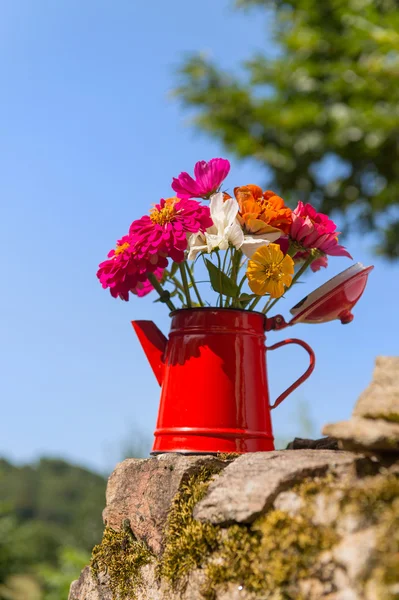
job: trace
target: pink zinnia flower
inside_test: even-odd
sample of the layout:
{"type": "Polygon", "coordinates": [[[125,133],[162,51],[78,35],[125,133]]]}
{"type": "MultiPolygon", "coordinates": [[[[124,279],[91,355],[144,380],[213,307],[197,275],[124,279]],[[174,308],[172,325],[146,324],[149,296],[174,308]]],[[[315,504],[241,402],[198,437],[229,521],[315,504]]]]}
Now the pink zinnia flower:
{"type": "Polygon", "coordinates": [[[339,232],[337,232],[335,223],[322,213],[318,213],[310,204],[304,204],[300,201],[297,207],[292,213],[292,222],[290,230],[290,238],[298,243],[305,249],[310,249],[315,248],[328,255],[337,256],[345,256],[352,258],[348,252],[342,245],[338,244],[338,238],[339,232]]]}
{"type": "Polygon", "coordinates": [[[147,279],[149,272],[155,272],[156,276],[162,273],[162,269],[167,266],[167,259],[162,257],[156,262],[145,259],[143,255],[138,256],[135,245],[135,240],[131,235],[126,235],[118,241],[115,249],[111,250],[108,254],[108,259],[100,264],[98,269],[97,276],[104,289],[109,288],[112,296],[116,298],[118,297],[126,301],[129,301],[129,292],[135,293],[140,296],[151,291],[148,287],[149,283],[147,279]]]}
{"type": "MultiPolygon", "coordinates": [[[[139,282],[134,289],[131,290],[131,292],[139,297],[143,297],[150,293],[154,288],[150,281],[147,279],[143,282],[139,282]]],[[[154,272],[155,277],[161,282],[164,270],[165,269],[157,267],[154,272]]]]}
{"type": "Polygon", "coordinates": [[[176,262],[182,262],[184,258],[184,253],[187,248],[187,234],[203,232],[212,225],[209,207],[203,206],[195,200],[174,197],[161,200],[159,204],[155,205],[150,214],[142,217],[131,224],[129,234],[135,238],[137,251],[139,256],[143,255],[149,258],[151,262],[158,263],[158,256],[169,257],[176,262]]]}
{"type": "MultiPolygon", "coordinates": [[[[320,268],[327,268],[328,264],[328,258],[325,254],[314,259],[310,265],[312,272],[316,272],[320,270],[320,268]]],[[[310,254],[307,252],[298,252],[294,257],[294,262],[301,261],[305,261],[309,258],[310,254]]]]}
{"type": "Polygon", "coordinates": [[[228,174],[230,169],[230,164],[228,160],[220,158],[213,158],[208,162],[204,161],[200,161],[195,164],[194,170],[195,180],[186,172],[181,172],[178,178],[173,178],[172,188],[177,194],[178,198],[209,198],[209,196],[218,191],[221,184],[228,174]]]}

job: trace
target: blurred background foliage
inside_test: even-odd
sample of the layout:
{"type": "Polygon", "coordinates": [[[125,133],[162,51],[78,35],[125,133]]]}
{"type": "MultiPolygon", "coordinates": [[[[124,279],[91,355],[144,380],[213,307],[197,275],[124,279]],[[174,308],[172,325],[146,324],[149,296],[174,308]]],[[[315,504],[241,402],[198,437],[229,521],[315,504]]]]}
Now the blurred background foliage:
{"type": "MultiPolygon", "coordinates": [[[[264,50],[249,58],[234,74],[228,73],[201,53],[188,56],[180,67],[177,95],[184,105],[195,110],[194,122],[199,129],[220,140],[229,153],[243,159],[251,158],[264,167],[264,185],[283,193],[288,203],[296,204],[299,199],[312,202],[322,211],[332,215],[339,213],[347,228],[360,233],[374,231],[378,252],[392,259],[399,256],[399,6],[398,0],[247,0],[237,0],[236,9],[256,9],[274,33],[265,35],[264,50]]],[[[230,44],[245,44],[245,40],[236,39],[233,32],[221,32],[226,41],[226,53],[230,44]]]]}
{"type": "Polygon", "coordinates": [[[105,503],[106,477],[59,459],[43,458],[35,464],[16,466],[5,460],[0,459],[0,600],[66,600],[71,582],[88,562],[92,547],[101,540],[103,528],[101,513],[105,503]]]}
{"type": "MultiPolygon", "coordinates": [[[[17,466],[0,457],[0,600],[67,600],[71,582],[78,578],[80,571],[89,564],[92,547],[101,541],[103,530],[102,511],[105,505],[105,493],[108,474],[100,474],[58,458],[42,458],[35,463],[17,466]]],[[[126,439],[121,442],[118,456],[120,460],[131,457],[138,458],[148,457],[153,437],[132,427],[126,439]]]]}

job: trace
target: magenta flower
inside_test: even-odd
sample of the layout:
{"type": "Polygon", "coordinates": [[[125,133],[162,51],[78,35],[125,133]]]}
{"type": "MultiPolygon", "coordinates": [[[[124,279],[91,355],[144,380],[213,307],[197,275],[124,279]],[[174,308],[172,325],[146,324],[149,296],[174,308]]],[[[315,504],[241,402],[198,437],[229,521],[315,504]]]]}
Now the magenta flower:
{"type": "Polygon", "coordinates": [[[304,250],[315,248],[328,255],[337,256],[345,256],[352,258],[346,249],[338,243],[338,238],[339,232],[337,232],[335,223],[322,213],[318,213],[310,204],[304,204],[300,201],[297,207],[292,213],[292,222],[290,230],[290,238],[298,243],[304,250]]]}
{"type": "Polygon", "coordinates": [[[178,178],[173,178],[172,188],[176,193],[178,198],[208,198],[214,193],[218,191],[221,184],[228,174],[230,169],[230,164],[228,160],[220,158],[213,158],[208,162],[204,161],[200,161],[195,164],[194,170],[195,180],[186,172],[181,172],[178,178]]]}
{"type": "Polygon", "coordinates": [[[129,233],[135,240],[138,256],[148,258],[153,264],[158,264],[160,257],[169,257],[176,262],[183,262],[184,254],[188,244],[187,239],[188,234],[203,232],[212,225],[209,207],[203,206],[197,201],[184,198],[173,198],[161,199],[159,204],[155,205],[150,214],[142,217],[131,224],[129,233]]]}
{"type": "Polygon", "coordinates": [[[129,301],[129,292],[142,296],[150,291],[148,279],[148,273],[154,272],[158,278],[163,269],[167,264],[167,258],[161,257],[156,261],[145,258],[143,254],[139,256],[136,250],[135,243],[135,239],[128,235],[117,242],[116,248],[112,250],[108,253],[108,259],[100,264],[98,269],[97,276],[104,289],[109,288],[111,295],[116,298],[118,297],[126,301],[129,301]]]}
{"type": "MultiPolygon", "coordinates": [[[[131,290],[131,292],[139,297],[143,297],[150,293],[154,289],[153,286],[147,278],[144,282],[139,282],[134,289],[131,290]]],[[[154,272],[154,274],[159,281],[161,282],[164,270],[165,269],[157,267],[154,272]]]]}
{"type": "MultiPolygon", "coordinates": [[[[314,259],[310,265],[311,271],[316,272],[320,270],[320,268],[327,268],[328,264],[328,258],[325,254],[314,259]]],[[[294,262],[301,261],[306,261],[309,257],[311,255],[307,252],[297,252],[294,257],[294,262]]]]}

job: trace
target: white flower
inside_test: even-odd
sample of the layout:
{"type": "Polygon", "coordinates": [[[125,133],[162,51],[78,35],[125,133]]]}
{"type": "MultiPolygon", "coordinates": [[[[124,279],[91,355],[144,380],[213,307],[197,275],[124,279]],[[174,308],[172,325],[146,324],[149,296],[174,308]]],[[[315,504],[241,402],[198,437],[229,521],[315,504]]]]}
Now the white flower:
{"type": "Polygon", "coordinates": [[[244,241],[240,249],[242,250],[243,254],[249,258],[261,247],[275,241],[282,236],[282,231],[278,230],[275,231],[257,235],[244,235],[244,241]]]}
{"type": "Polygon", "coordinates": [[[210,203],[210,211],[213,224],[204,234],[200,233],[191,235],[188,241],[190,250],[188,256],[188,260],[194,259],[199,252],[210,252],[214,249],[226,250],[231,245],[238,249],[242,246],[244,239],[243,231],[236,218],[238,213],[239,207],[237,202],[234,198],[230,198],[224,201],[223,197],[223,193],[219,192],[211,196],[210,203]]]}
{"type": "Polygon", "coordinates": [[[214,249],[226,250],[230,245],[242,250],[243,254],[250,258],[260,247],[276,240],[282,235],[282,231],[278,230],[258,235],[244,235],[242,228],[237,219],[239,208],[237,200],[233,198],[223,199],[223,193],[219,192],[211,196],[210,203],[210,212],[213,224],[205,233],[192,234],[188,240],[189,248],[188,260],[193,260],[199,252],[204,252],[209,253],[214,249]]]}

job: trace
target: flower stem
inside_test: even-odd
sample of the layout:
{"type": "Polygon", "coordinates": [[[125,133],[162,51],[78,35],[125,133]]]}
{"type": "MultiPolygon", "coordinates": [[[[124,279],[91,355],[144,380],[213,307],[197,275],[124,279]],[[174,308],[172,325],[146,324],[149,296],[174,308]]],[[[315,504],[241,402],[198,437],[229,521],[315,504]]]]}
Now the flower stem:
{"type": "Polygon", "coordinates": [[[263,314],[266,314],[267,310],[276,303],[276,301],[280,298],[277,298],[272,301],[272,300],[271,296],[266,303],[262,311],[263,314]]]}
{"type": "Polygon", "coordinates": [[[239,292],[240,294],[243,285],[247,277],[246,273],[245,273],[241,280],[239,284],[239,292]]]}
{"type": "MultiPolygon", "coordinates": [[[[234,284],[237,284],[237,280],[239,272],[242,253],[240,250],[234,249],[236,250],[232,250],[232,268],[231,279],[234,284]]],[[[232,306],[237,308],[238,304],[238,298],[233,298],[232,301],[232,306]]]]}
{"type": "Polygon", "coordinates": [[[250,311],[254,310],[254,309],[259,302],[261,300],[262,296],[257,296],[259,297],[255,298],[248,308],[247,310],[251,310],[250,311]]]}
{"type": "Polygon", "coordinates": [[[184,291],[186,298],[186,300],[187,308],[191,308],[192,306],[191,300],[188,283],[187,279],[186,272],[184,265],[184,262],[179,264],[179,267],[183,285],[184,291]]]}
{"type": "MultiPolygon", "coordinates": [[[[304,263],[302,266],[294,276],[291,282],[291,285],[286,290],[286,291],[292,288],[293,286],[302,275],[307,269],[313,261],[315,257],[312,254],[304,263]]],[[[275,298],[273,302],[269,303],[270,302],[267,303],[262,311],[264,314],[274,306],[280,298],[279,296],[279,298],[275,298]]]]}
{"type": "Polygon", "coordinates": [[[191,283],[201,307],[205,306],[202,300],[198,289],[192,272],[187,262],[185,260],[184,264],[186,267],[189,277],[191,283]]]}
{"type": "MultiPolygon", "coordinates": [[[[219,289],[222,290],[222,284],[221,277],[222,269],[220,256],[219,251],[218,249],[216,252],[218,262],[219,274],[219,289]]],[[[219,296],[219,306],[222,307],[223,307],[223,298],[222,291],[220,291],[219,296]]]]}
{"type": "Polygon", "coordinates": [[[177,277],[172,276],[174,277],[170,277],[169,279],[178,289],[184,293],[184,289],[181,283],[177,278],[177,277]]]}
{"type": "Polygon", "coordinates": [[[168,291],[164,290],[162,286],[156,277],[153,273],[148,273],[148,279],[153,286],[155,290],[156,290],[160,297],[161,301],[165,303],[171,311],[177,310],[176,308],[170,299],[170,295],[168,291]]]}

